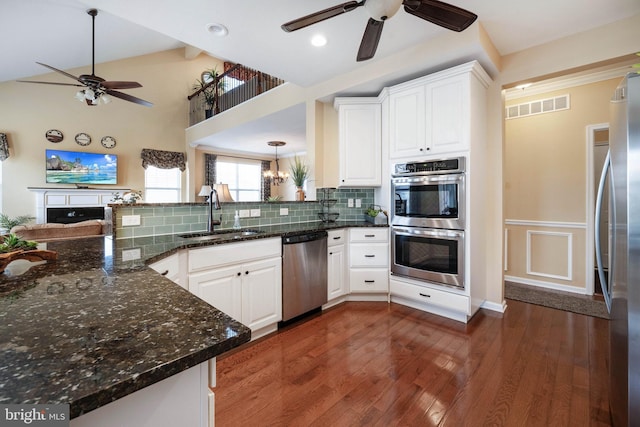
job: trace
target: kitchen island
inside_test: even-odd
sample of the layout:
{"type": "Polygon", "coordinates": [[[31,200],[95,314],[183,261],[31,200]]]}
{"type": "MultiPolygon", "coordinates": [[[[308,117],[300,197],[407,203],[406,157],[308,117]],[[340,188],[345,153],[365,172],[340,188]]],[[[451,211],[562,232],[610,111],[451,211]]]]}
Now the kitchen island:
{"type": "Polygon", "coordinates": [[[115,254],[119,251],[110,236],[48,242],[45,247],[58,253],[58,260],[34,266],[21,275],[11,275],[11,269],[0,276],[0,404],[70,404],[70,418],[83,419],[82,415],[178,374],[208,362],[220,354],[249,341],[251,333],[248,328],[142,264],[124,261],[115,254]]]}

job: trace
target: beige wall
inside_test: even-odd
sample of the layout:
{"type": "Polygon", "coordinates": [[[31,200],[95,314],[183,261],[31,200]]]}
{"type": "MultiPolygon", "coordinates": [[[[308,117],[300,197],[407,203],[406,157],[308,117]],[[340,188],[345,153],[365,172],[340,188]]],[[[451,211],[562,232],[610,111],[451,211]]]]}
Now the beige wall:
{"type": "Polygon", "coordinates": [[[620,79],[616,78],[598,82],[516,99],[506,103],[507,107],[532,101],[568,94],[570,98],[570,109],[506,120],[505,125],[504,166],[504,209],[507,234],[507,257],[506,274],[508,279],[561,288],[565,286],[579,288],[579,292],[586,292],[587,213],[590,208],[587,204],[587,126],[609,122],[609,100],[620,79]]]}
{"type": "MultiPolygon", "coordinates": [[[[35,215],[35,196],[26,187],[45,187],[45,148],[118,154],[119,170],[118,185],[105,187],[144,189],[144,174],[140,159],[141,148],[151,148],[185,152],[185,129],[188,124],[188,110],[187,95],[192,92],[192,85],[203,69],[219,64],[218,60],[202,55],[192,60],[185,60],[183,48],[164,52],[96,65],[96,74],[109,80],[131,80],[140,82],[144,87],[122,91],[154,103],[154,107],[148,108],[117,99],[106,105],[90,107],[74,99],[76,88],[11,82],[0,83],[0,115],[3,119],[0,131],[8,134],[11,157],[2,163],[2,211],[11,216],[26,214],[35,215]],[[56,144],[48,142],[44,136],[47,129],[58,129],[64,133],[64,140],[56,144]],[[76,144],[73,137],[79,132],[88,133],[92,138],[92,143],[84,148],[76,144]],[[107,134],[117,139],[117,146],[109,151],[101,146],[100,139],[107,134]]],[[[45,81],[74,82],[56,73],[49,73],[31,79],[45,81]]],[[[89,68],[67,70],[74,75],[90,72],[89,68]]]]}

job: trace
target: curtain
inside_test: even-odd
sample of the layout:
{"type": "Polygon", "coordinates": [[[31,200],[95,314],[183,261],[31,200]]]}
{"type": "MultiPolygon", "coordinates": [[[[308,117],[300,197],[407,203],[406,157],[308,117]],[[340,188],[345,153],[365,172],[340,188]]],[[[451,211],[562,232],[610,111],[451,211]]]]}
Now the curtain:
{"type": "Polygon", "coordinates": [[[264,172],[269,171],[271,167],[271,161],[265,160],[261,162],[262,181],[261,191],[262,193],[262,200],[265,201],[271,196],[271,188],[270,183],[264,176],[264,172]]]}
{"type": "Polygon", "coordinates": [[[7,137],[5,133],[0,133],[0,161],[3,161],[9,158],[10,155],[7,137]]]}
{"type": "Polygon", "coordinates": [[[204,184],[212,186],[216,183],[216,163],[217,155],[208,153],[204,153],[204,184]]]}
{"type": "Polygon", "coordinates": [[[150,149],[142,149],[141,155],[142,165],[145,170],[148,166],[152,166],[163,169],[169,169],[178,168],[182,171],[185,171],[186,167],[186,158],[185,153],[150,149]]]}

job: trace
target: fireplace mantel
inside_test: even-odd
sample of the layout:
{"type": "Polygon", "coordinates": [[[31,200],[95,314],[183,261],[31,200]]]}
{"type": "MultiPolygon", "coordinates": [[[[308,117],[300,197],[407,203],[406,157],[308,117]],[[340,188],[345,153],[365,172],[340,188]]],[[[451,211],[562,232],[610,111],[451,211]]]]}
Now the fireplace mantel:
{"type": "Polygon", "coordinates": [[[43,187],[28,187],[28,190],[34,192],[36,197],[36,223],[46,223],[47,214],[47,208],[98,207],[105,207],[113,199],[113,193],[117,192],[121,193],[131,190],[124,188],[107,188],[103,189],[89,188],[65,188],[43,187]]]}

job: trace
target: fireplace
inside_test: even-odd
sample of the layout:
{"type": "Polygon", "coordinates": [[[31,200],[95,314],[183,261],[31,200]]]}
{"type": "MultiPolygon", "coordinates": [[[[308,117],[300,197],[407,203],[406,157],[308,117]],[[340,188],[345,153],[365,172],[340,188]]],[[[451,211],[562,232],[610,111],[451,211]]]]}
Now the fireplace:
{"type": "Polygon", "coordinates": [[[105,220],[105,207],[70,207],[68,208],[46,208],[46,223],[55,223],[66,224],[75,223],[87,220],[94,220],[96,219],[105,220]]]}

